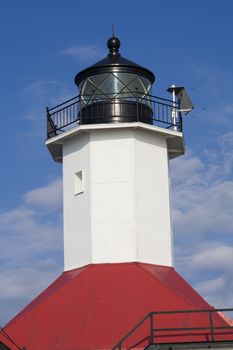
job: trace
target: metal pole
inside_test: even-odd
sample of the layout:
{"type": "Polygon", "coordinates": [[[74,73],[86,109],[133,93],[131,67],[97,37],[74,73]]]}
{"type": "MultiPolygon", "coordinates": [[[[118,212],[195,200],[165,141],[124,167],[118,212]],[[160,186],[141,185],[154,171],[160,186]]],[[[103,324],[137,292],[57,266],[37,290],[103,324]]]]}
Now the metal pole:
{"type": "Polygon", "coordinates": [[[154,334],[153,336],[154,329],[153,314],[152,312],[150,315],[150,343],[152,344],[154,340],[154,334]]]}
{"type": "Polygon", "coordinates": [[[176,100],[175,89],[175,85],[170,86],[173,88],[172,93],[173,106],[172,115],[173,130],[177,131],[177,127],[176,123],[177,117],[176,112],[177,114],[176,109],[176,100]]]}
{"type": "Polygon", "coordinates": [[[211,335],[211,341],[214,341],[214,335],[213,320],[213,314],[211,309],[209,312],[210,329],[211,335]]]}

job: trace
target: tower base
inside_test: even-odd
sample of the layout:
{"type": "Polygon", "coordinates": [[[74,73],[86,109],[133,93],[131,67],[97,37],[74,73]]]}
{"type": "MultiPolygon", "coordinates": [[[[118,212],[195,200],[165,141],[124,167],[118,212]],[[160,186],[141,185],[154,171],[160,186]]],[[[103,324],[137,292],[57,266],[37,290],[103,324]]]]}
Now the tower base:
{"type": "MultiPolygon", "coordinates": [[[[29,350],[59,350],[63,349],[70,350],[112,349],[144,316],[153,311],[175,310],[190,310],[211,309],[210,305],[171,267],[166,267],[140,263],[121,263],[119,264],[103,264],[91,265],[65,272],[13,319],[6,325],[5,330],[19,346],[24,347],[29,350]]],[[[209,331],[199,331],[195,335],[193,331],[176,333],[169,331],[164,332],[152,339],[150,337],[150,324],[146,322],[129,336],[122,345],[122,349],[144,349],[150,344],[156,343],[185,342],[192,342],[196,341],[203,342],[210,341],[209,331]]],[[[192,324],[204,326],[208,324],[208,316],[201,314],[175,314],[159,319],[154,317],[154,328],[190,327],[192,324]]],[[[223,326],[230,325],[217,313],[213,318],[215,326],[223,326]]],[[[12,349],[16,349],[11,343],[1,339],[12,349]]],[[[223,340],[229,340],[226,335],[223,340]]]]}

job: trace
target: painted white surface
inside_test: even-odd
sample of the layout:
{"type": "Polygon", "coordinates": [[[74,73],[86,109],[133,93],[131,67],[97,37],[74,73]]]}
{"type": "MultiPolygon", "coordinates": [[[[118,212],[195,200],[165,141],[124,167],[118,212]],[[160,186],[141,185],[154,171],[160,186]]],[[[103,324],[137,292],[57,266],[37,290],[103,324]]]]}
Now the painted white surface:
{"type": "Polygon", "coordinates": [[[90,174],[90,164],[89,159],[90,145],[89,140],[90,138],[89,133],[69,140],[63,145],[63,191],[64,233],[64,258],[65,270],[69,270],[84,265],[89,264],[91,260],[91,247],[90,224],[90,186],[89,182],[90,174]],[[75,195],[75,186],[74,175],[81,170],[82,170],[85,177],[85,185],[84,192],[75,195]]]}
{"type": "Polygon", "coordinates": [[[92,130],[102,130],[131,129],[138,129],[150,131],[157,135],[163,135],[167,139],[169,159],[172,159],[180,155],[184,154],[185,149],[183,136],[182,132],[162,128],[155,125],[151,125],[140,122],[132,122],[128,123],[117,123],[113,124],[111,123],[80,125],[75,126],[69,130],[51,138],[46,141],[46,144],[50,153],[54,160],[58,162],[62,162],[62,146],[67,140],[79,135],[83,133],[89,132],[92,130]]]}
{"type": "Polygon", "coordinates": [[[169,186],[167,150],[166,139],[161,136],[154,137],[152,133],[138,130],[135,137],[136,147],[135,151],[136,163],[135,171],[136,175],[136,225],[138,241],[138,261],[169,266],[173,265],[172,248],[171,219],[170,209],[169,186]]]}
{"type": "Polygon", "coordinates": [[[106,263],[138,261],[169,266],[172,266],[172,241],[170,211],[167,144],[166,137],[162,134],[155,134],[148,130],[133,128],[113,128],[103,130],[91,129],[88,133],[74,136],[63,143],[64,193],[64,233],[65,271],[91,263],[106,263]],[[74,174],[82,169],[85,179],[85,188],[83,193],[74,196],[74,174]]]}
{"type": "Polygon", "coordinates": [[[112,130],[104,133],[96,131],[91,133],[91,167],[92,171],[91,184],[91,191],[92,195],[91,210],[92,242],[92,262],[96,263],[137,261],[137,244],[135,226],[135,184],[134,155],[135,147],[133,130],[112,130]]]}

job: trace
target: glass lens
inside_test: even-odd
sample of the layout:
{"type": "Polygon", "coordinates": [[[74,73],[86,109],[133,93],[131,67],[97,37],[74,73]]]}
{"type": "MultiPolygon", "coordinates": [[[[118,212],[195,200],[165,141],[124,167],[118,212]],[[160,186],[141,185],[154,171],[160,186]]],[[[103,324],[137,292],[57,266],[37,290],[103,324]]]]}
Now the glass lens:
{"type": "Polygon", "coordinates": [[[107,73],[105,74],[97,74],[90,77],[80,83],[80,89],[82,96],[82,103],[88,104],[93,103],[98,100],[98,101],[102,101],[113,98],[121,98],[129,100],[140,100],[144,99],[146,94],[151,94],[151,83],[146,78],[130,73],[107,73]]]}
{"type": "Polygon", "coordinates": [[[97,87],[99,87],[99,86],[106,78],[109,74],[99,74],[92,76],[87,79],[91,82],[91,83],[97,87]]]}
{"type": "Polygon", "coordinates": [[[110,74],[100,85],[99,87],[103,92],[108,93],[117,93],[125,86],[112,74],[110,74]]]}

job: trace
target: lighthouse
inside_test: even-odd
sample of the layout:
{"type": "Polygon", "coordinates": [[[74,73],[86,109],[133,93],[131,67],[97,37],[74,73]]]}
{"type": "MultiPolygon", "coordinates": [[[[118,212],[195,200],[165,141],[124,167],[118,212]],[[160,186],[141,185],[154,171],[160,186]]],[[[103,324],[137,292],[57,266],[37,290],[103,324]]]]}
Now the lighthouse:
{"type": "Polygon", "coordinates": [[[215,309],[208,304],[176,271],[174,267],[172,226],[170,196],[169,161],[184,154],[184,139],[181,116],[192,109],[192,104],[184,88],[172,86],[167,90],[172,93],[172,100],[153,96],[152,89],[156,78],[151,71],[123,57],[120,52],[120,40],[113,35],[107,42],[108,52],[106,58],[79,72],[75,77],[78,92],[78,96],[47,110],[47,147],[54,161],[61,163],[63,169],[64,247],[64,273],[8,323],[4,329],[14,340],[14,344],[8,339],[4,339],[4,346],[15,350],[16,344],[29,350],[45,349],[90,350],[142,349],[203,348],[210,347],[221,348],[225,347],[232,348],[232,330],[228,321],[215,309]]]}
{"type": "Polygon", "coordinates": [[[119,52],[120,40],[112,36],[108,41],[109,52],[107,58],[77,74],[75,80],[80,92],[79,109],[73,117],[78,118],[69,131],[59,133],[64,118],[71,117],[66,115],[70,111],[50,111],[51,130],[48,136],[58,133],[56,137],[49,138],[46,143],[54,159],[61,162],[63,167],[64,216],[64,251],[65,271],[91,264],[108,263],[141,262],[167,266],[173,266],[172,231],[170,207],[168,163],[170,159],[184,153],[183,134],[179,131],[172,130],[172,120],[166,120],[163,127],[155,125],[153,109],[160,108],[161,117],[172,117],[172,108],[167,101],[155,102],[151,96],[152,85],[155,79],[154,74],[148,70],[122,57],[119,52]]]}

